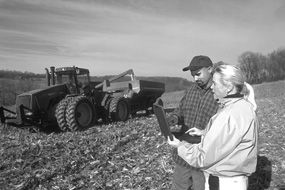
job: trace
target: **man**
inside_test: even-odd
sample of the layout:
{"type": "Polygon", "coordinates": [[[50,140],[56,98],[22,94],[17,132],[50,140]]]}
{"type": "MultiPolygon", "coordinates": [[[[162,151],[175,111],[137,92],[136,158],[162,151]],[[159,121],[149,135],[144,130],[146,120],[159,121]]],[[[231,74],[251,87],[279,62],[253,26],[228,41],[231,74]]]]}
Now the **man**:
{"type": "Polygon", "coordinates": [[[73,79],[70,79],[68,83],[67,84],[67,85],[69,89],[70,93],[75,94],[76,94],[76,90],[77,91],[73,81],[73,79]]]}
{"type": "MultiPolygon", "coordinates": [[[[183,71],[189,71],[195,80],[195,84],[190,87],[185,93],[178,106],[171,115],[168,119],[169,125],[182,125],[180,132],[184,133],[191,128],[195,127],[202,130],[205,128],[210,118],[217,112],[218,106],[217,102],[214,98],[213,93],[211,89],[212,81],[212,69],[213,63],[209,57],[200,55],[201,56],[195,56],[191,61],[188,67],[183,68],[183,71]]],[[[174,149],[172,156],[175,163],[175,167],[173,177],[172,186],[172,190],[186,190],[191,189],[191,187],[195,190],[204,190],[205,186],[205,178],[203,173],[201,170],[192,167],[181,158],[177,153],[177,149],[174,149]]]]}

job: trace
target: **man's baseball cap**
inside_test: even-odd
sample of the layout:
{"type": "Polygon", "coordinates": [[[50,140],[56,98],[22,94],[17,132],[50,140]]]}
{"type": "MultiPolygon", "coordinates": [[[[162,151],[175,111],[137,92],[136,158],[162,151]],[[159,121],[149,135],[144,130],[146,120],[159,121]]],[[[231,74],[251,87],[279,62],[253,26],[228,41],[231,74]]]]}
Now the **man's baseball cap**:
{"type": "Polygon", "coordinates": [[[183,68],[183,71],[187,71],[190,70],[192,75],[196,74],[196,73],[204,67],[206,67],[206,68],[210,66],[213,66],[213,64],[211,60],[208,56],[198,55],[200,56],[195,56],[191,61],[188,67],[183,68]]]}

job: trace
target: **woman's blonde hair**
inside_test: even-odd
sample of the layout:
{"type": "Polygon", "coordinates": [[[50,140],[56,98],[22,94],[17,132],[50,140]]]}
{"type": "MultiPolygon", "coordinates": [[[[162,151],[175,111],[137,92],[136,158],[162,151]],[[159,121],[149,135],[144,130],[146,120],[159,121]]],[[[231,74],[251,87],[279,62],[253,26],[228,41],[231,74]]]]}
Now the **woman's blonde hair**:
{"type": "Polygon", "coordinates": [[[254,97],[254,92],[252,87],[247,83],[244,75],[240,68],[236,66],[227,64],[221,64],[214,68],[213,74],[214,73],[219,73],[221,77],[221,83],[226,86],[227,86],[231,85],[235,87],[237,93],[243,94],[246,100],[247,99],[253,106],[255,111],[256,107],[256,105],[254,97]]]}
{"type": "Polygon", "coordinates": [[[221,83],[227,86],[231,85],[235,87],[237,93],[241,93],[244,92],[245,89],[243,88],[246,88],[244,84],[245,84],[245,78],[242,72],[237,66],[227,64],[224,64],[217,66],[214,71],[214,73],[219,73],[221,76],[221,83]]]}

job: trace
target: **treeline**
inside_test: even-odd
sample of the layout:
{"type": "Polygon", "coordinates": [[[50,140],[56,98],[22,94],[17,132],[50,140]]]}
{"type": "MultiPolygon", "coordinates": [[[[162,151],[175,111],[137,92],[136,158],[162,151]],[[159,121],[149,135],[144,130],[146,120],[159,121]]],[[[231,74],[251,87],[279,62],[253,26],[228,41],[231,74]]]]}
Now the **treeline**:
{"type": "Polygon", "coordinates": [[[11,105],[15,104],[15,102],[17,95],[21,94],[28,91],[36,89],[41,88],[42,85],[38,81],[28,80],[2,79],[0,77],[0,105],[11,105]]]}
{"type": "Polygon", "coordinates": [[[260,53],[256,53],[248,51],[241,54],[238,58],[239,65],[242,70],[243,70],[247,78],[247,81],[252,84],[257,84],[265,82],[270,82],[274,81],[283,80],[285,79],[285,50],[284,48],[280,48],[267,55],[264,55],[260,53]]]}
{"type": "Polygon", "coordinates": [[[45,77],[45,74],[37,74],[30,72],[11,71],[12,70],[0,70],[0,78],[13,79],[28,79],[41,78],[45,77]]]}

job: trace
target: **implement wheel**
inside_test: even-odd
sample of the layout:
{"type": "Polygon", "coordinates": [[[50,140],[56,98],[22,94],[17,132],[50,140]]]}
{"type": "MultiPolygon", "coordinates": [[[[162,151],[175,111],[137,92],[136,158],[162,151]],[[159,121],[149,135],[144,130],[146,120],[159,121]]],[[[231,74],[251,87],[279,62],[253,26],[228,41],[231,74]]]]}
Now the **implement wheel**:
{"type": "Polygon", "coordinates": [[[110,108],[109,110],[111,117],[113,121],[126,121],[129,117],[130,113],[130,109],[128,103],[128,101],[123,97],[114,97],[111,102],[110,104],[110,108]]]}
{"type": "Polygon", "coordinates": [[[55,114],[59,128],[64,132],[67,131],[69,131],[69,129],[66,119],[65,114],[68,103],[72,100],[72,97],[68,97],[60,101],[56,108],[55,113],[55,114]]]}
{"type": "Polygon", "coordinates": [[[67,124],[68,124],[71,131],[75,131],[82,130],[86,129],[94,125],[96,120],[96,114],[95,109],[91,101],[86,97],[82,96],[77,96],[79,97],[74,98],[68,105],[66,112],[66,116],[67,124]]]}

